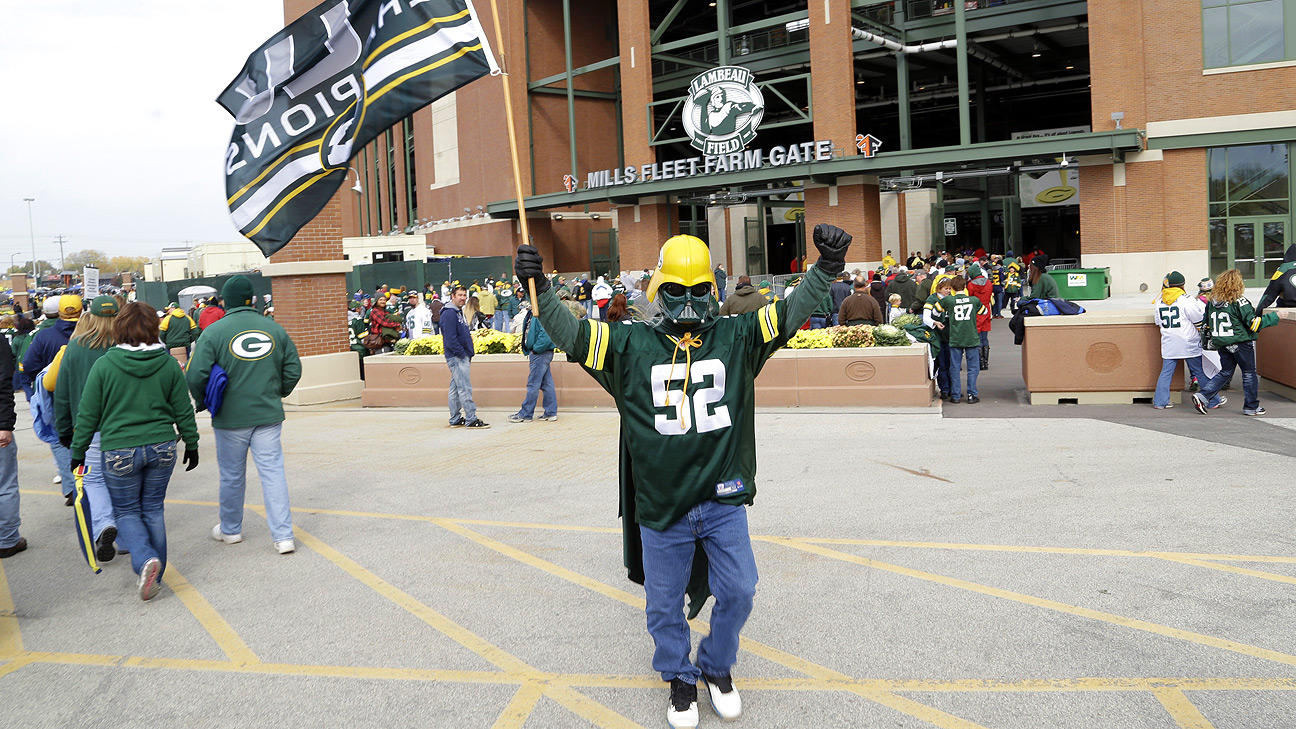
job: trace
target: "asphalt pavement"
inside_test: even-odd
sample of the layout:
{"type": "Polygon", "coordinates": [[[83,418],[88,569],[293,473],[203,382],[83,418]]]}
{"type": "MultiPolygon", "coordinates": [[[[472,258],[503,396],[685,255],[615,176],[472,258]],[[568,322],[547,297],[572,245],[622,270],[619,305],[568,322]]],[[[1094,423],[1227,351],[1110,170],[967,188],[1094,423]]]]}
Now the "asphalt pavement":
{"type": "MultiPolygon", "coordinates": [[[[1009,356],[997,342],[981,405],[931,414],[758,412],[759,494],[749,514],[761,580],[735,673],[748,727],[1161,728],[1269,729],[1291,725],[1296,708],[1296,538],[1291,529],[1290,454],[1198,435],[1235,420],[1240,432],[1292,435],[1296,417],[1204,419],[1186,408],[1169,411],[1185,432],[1125,422],[1084,406],[1023,407],[1009,400],[1009,356]]],[[[159,597],[141,603],[125,556],[95,575],[75,556],[70,511],[56,491],[50,454],[28,429],[17,433],[26,552],[0,562],[0,717],[11,727],[663,727],[668,691],[652,669],[641,588],[627,580],[621,563],[616,477],[618,418],[614,412],[561,410],[559,421],[510,425],[506,411],[484,411],[490,430],[448,429],[441,409],[364,410],[345,404],[292,410],[283,432],[299,551],[276,555],[264,521],[255,475],[250,477],[243,544],[215,543],[217,473],[209,424],[201,418],[203,464],[173,477],[166,511],[171,565],[159,597]]],[[[702,726],[721,726],[703,699],[702,726]]],[[[695,641],[706,630],[707,610],[695,624],[695,641]]]]}

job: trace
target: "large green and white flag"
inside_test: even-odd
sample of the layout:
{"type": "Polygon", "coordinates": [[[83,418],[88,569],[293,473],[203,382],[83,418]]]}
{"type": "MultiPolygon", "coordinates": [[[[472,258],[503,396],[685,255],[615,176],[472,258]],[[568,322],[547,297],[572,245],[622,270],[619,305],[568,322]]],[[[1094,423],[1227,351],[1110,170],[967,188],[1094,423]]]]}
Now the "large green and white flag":
{"type": "Polygon", "coordinates": [[[233,225],[268,256],[285,246],[296,232],[319,213],[346,178],[348,162],[357,151],[403,117],[479,77],[500,72],[470,0],[327,0],[280,31],[250,55],[241,72],[216,100],[235,117],[235,126],[224,162],[227,200],[233,225]]]}

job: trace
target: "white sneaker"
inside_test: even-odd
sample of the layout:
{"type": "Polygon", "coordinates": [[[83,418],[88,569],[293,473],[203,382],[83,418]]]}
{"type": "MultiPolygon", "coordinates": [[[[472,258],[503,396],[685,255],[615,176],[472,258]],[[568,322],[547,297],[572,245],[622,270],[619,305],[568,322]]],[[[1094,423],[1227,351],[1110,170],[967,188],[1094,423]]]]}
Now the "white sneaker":
{"type": "Polygon", "coordinates": [[[704,674],[703,678],[707,685],[711,705],[714,711],[725,721],[731,721],[740,717],[742,712],[741,701],[739,694],[732,684],[731,676],[708,676],[704,674]]]}
{"type": "Polygon", "coordinates": [[[53,484],[61,484],[62,480],[61,475],[55,475],[53,478],[53,484]]]}
{"type": "Polygon", "coordinates": [[[219,523],[213,527],[211,534],[213,540],[225,543],[230,545],[240,543],[242,539],[241,533],[232,535],[224,534],[219,523]]]}
{"type": "Polygon", "coordinates": [[[152,599],[160,589],[159,576],[161,569],[160,559],[152,558],[144,563],[137,582],[137,588],[140,599],[146,601],[152,599]]]}
{"type": "Polygon", "coordinates": [[[697,706],[697,687],[678,678],[671,681],[671,692],[667,715],[668,725],[674,729],[695,729],[698,725],[699,718],[697,706]]]}
{"type": "Polygon", "coordinates": [[[292,538],[284,540],[276,541],[275,546],[279,554],[286,554],[295,552],[295,542],[292,538]]]}

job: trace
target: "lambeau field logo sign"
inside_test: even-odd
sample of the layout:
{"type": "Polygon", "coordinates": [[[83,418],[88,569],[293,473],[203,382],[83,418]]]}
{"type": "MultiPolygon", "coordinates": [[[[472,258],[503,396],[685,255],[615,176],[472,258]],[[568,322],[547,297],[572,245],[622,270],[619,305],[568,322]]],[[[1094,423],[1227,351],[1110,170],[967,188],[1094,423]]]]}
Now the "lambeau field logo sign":
{"type": "Polygon", "coordinates": [[[765,109],[763,96],[748,69],[734,66],[722,66],[698,75],[690,83],[689,94],[683,105],[682,122],[693,147],[708,155],[719,155],[742,151],[754,138],[765,109]]]}

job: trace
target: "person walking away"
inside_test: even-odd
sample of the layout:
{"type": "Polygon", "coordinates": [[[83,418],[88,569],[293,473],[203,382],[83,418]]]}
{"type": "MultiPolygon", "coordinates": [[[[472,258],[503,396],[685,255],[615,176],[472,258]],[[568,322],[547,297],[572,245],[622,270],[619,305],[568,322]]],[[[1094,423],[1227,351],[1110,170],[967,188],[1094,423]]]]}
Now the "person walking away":
{"type": "Polygon", "coordinates": [[[891,282],[885,287],[884,292],[889,303],[892,294],[898,294],[900,298],[900,308],[905,311],[909,310],[918,299],[918,285],[906,269],[901,268],[891,282]]]}
{"type": "Polygon", "coordinates": [[[716,280],[720,303],[723,304],[727,297],[726,293],[727,277],[727,273],[723,264],[717,264],[713,272],[716,280]]]}
{"type": "Polygon", "coordinates": [[[519,246],[515,263],[518,279],[536,281],[540,317],[554,343],[582,366],[615,400],[622,419],[620,433],[623,554],[631,578],[645,587],[647,627],[655,645],[653,669],[672,685],[665,718],[675,729],[698,726],[697,680],[705,680],[712,706],[723,720],[741,716],[741,701],[732,679],[742,629],[752,610],[758,575],[745,512],[755,495],[756,438],[752,419],[754,380],[764,363],[794,335],[828,291],[831,280],[843,269],[851,237],[841,229],[819,224],[812,235],[820,255],[795,296],[739,316],[717,317],[718,303],[709,252],[703,240],[683,234],[665,241],[647,297],[663,314],[651,323],[612,324],[571,318],[545,284],[542,258],[533,246],[519,246]],[[685,592],[694,595],[689,617],[696,616],[706,598],[704,582],[715,590],[709,633],[701,642],[694,664],[684,608],[685,592]],[[704,555],[709,564],[707,581],[691,569],[704,555]]]}
{"type": "Polygon", "coordinates": [[[519,312],[520,306],[518,292],[510,283],[502,283],[497,288],[496,329],[507,333],[513,331],[513,321],[519,312]]]}
{"type": "MultiPolygon", "coordinates": [[[[842,303],[853,293],[853,287],[848,279],[848,275],[844,270],[837,277],[830,287],[830,294],[832,298],[831,315],[831,325],[835,326],[840,324],[839,313],[842,303]]],[[[789,293],[785,288],[785,298],[789,293]]]]}
{"type": "Polygon", "coordinates": [[[412,307],[405,317],[405,326],[408,338],[412,340],[432,335],[432,313],[424,303],[422,295],[416,292],[409,295],[409,302],[412,307]]]}
{"type": "Polygon", "coordinates": [[[11,336],[10,349],[13,366],[11,368],[12,391],[16,393],[20,391],[25,393],[26,399],[30,401],[32,393],[28,384],[16,364],[22,361],[24,355],[30,345],[35,327],[35,323],[28,317],[19,317],[15,324],[15,333],[11,336]]]}
{"type": "Polygon", "coordinates": [[[213,296],[207,300],[207,304],[201,311],[197,320],[200,334],[225,315],[224,302],[220,301],[217,297],[213,296]]]}
{"type": "Polygon", "coordinates": [[[14,387],[16,366],[12,350],[0,347],[0,384],[0,559],[9,558],[27,549],[29,543],[20,533],[20,500],[17,473],[17,446],[13,436],[16,420],[14,387]]]}
{"type": "Polygon", "coordinates": [[[610,323],[625,321],[629,321],[633,319],[629,306],[628,299],[624,293],[619,293],[614,295],[608,305],[605,320],[610,323]]]}
{"type": "Polygon", "coordinates": [[[287,397],[299,382],[302,370],[297,348],[283,327],[271,319],[258,315],[253,304],[252,284],[246,276],[234,275],[223,285],[222,296],[231,307],[225,317],[210,327],[199,341],[185,379],[198,409],[211,409],[219,473],[219,522],[212,528],[212,538],[227,544],[241,543],[248,452],[250,452],[261,482],[265,512],[271,538],[279,555],[295,552],[290,505],[281,438],[284,415],[282,398],[287,397]],[[207,402],[211,379],[217,365],[224,371],[226,382],[220,402],[207,402]]]}
{"type": "Polygon", "coordinates": [[[1055,280],[1045,272],[1049,258],[1040,252],[1030,258],[1029,268],[1030,298],[1045,299],[1061,298],[1059,289],[1055,280]]]}
{"type": "Polygon", "coordinates": [[[1205,325],[1209,327],[1211,339],[1220,357],[1221,370],[1202,385],[1201,390],[1193,395],[1195,409],[1203,415],[1225,403],[1226,399],[1218,393],[1236,368],[1241,368],[1244,396],[1243,415],[1262,416],[1267,412],[1259,403],[1256,367],[1255,344],[1259,330],[1278,323],[1278,315],[1272,311],[1258,316],[1244,293],[1244,282],[1238,269],[1228,269],[1216,278],[1210,301],[1205,310],[1205,325]]]}
{"type": "Polygon", "coordinates": [[[726,300],[720,309],[719,316],[726,316],[745,313],[758,310],[770,303],[760,293],[753,285],[749,276],[743,275],[738,277],[734,295],[726,300]]]}
{"type": "Polygon", "coordinates": [[[1177,271],[1172,271],[1164,277],[1160,295],[1154,303],[1154,318],[1160,330],[1161,352],[1163,363],[1154,394],[1153,407],[1157,409],[1166,409],[1174,407],[1170,400],[1170,386],[1174,374],[1181,366],[1181,362],[1186,364],[1195,382],[1200,382],[1206,379],[1203,373],[1199,329],[1205,313],[1205,305],[1194,297],[1187,295],[1184,289],[1186,279],[1177,271]]]}
{"type": "Polygon", "coordinates": [[[951,387],[950,392],[950,403],[961,403],[962,388],[961,373],[963,361],[967,363],[967,400],[970,405],[980,402],[977,384],[980,367],[980,339],[977,329],[977,315],[989,309],[980,300],[966,292],[966,280],[960,275],[953,278],[951,282],[952,294],[941,298],[935,305],[936,311],[942,315],[942,325],[949,330],[950,366],[951,387]]]}
{"type": "MultiPolygon", "coordinates": [[[[23,357],[21,367],[27,387],[34,389],[37,376],[52,363],[59,350],[67,344],[81,315],[83,303],[80,296],[69,294],[47,300],[46,307],[50,308],[48,302],[52,301],[56,318],[48,319],[49,325],[37,330],[23,357]]],[[[69,450],[56,441],[49,443],[57,470],[53,483],[60,484],[68,506],[72,505],[75,494],[75,488],[69,462],[71,457],[69,450]]]]}
{"type": "MultiPolygon", "coordinates": [[[[56,366],[52,366],[41,384],[47,389],[52,387],[56,429],[62,446],[70,447],[73,440],[78,410],[90,372],[96,362],[116,345],[112,329],[119,309],[117,300],[107,295],[94,298],[87,314],[82,315],[68,345],[56,356],[56,366]]],[[[94,543],[95,557],[100,562],[110,561],[116,557],[115,541],[118,533],[112,502],[105,477],[100,433],[94,433],[83,457],[89,465],[82,480],[84,493],[89,502],[91,515],[90,536],[94,543]]]]}
{"type": "Polygon", "coordinates": [[[467,303],[467,291],[461,286],[455,286],[451,293],[450,300],[442,311],[443,350],[451,376],[448,388],[448,403],[450,414],[449,427],[490,428],[488,424],[478,418],[472,395],[470,372],[471,359],[474,354],[474,346],[462,309],[467,303]]]}
{"type": "Polygon", "coordinates": [[[838,312],[838,320],[841,325],[854,326],[862,324],[879,325],[884,324],[883,314],[875,299],[868,292],[868,285],[863,278],[855,279],[853,294],[844,300],[838,312]]]}
{"type": "Polygon", "coordinates": [[[980,342],[979,351],[979,358],[980,370],[989,370],[989,332],[991,331],[993,316],[992,312],[993,288],[989,278],[978,264],[973,264],[969,267],[966,279],[968,293],[980,300],[983,306],[977,318],[977,330],[980,342]]]}
{"type": "Polygon", "coordinates": [[[191,353],[191,345],[197,338],[199,332],[197,323],[184,312],[177,303],[171,303],[159,324],[161,339],[164,345],[172,355],[180,359],[174,349],[184,349],[184,359],[180,362],[183,366],[188,360],[191,353]]]}
{"type": "Polygon", "coordinates": [[[613,294],[611,287],[605,281],[603,276],[599,276],[591,292],[592,299],[599,315],[598,317],[601,321],[606,319],[606,311],[613,294]]]}
{"type": "Polygon", "coordinates": [[[869,286],[870,295],[874,298],[878,305],[880,311],[884,311],[887,305],[885,290],[887,285],[881,274],[875,271],[870,273],[871,280],[869,286]]]}
{"type": "Polygon", "coordinates": [[[439,296],[433,295],[427,305],[431,314],[433,336],[441,334],[441,312],[444,305],[439,296]]]}
{"type": "MultiPolygon", "coordinates": [[[[526,387],[526,394],[520,410],[508,418],[512,423],[531,422],[539,396],[543,392],[544,402],[544,410],[540,419],[544,421],[557,421],[557,406],[556,391],[551,370],[551,364],[553,356],[553,344],[540,321],[528,309],[523,323],[521,347],[529,359],[529,372],[526,387]]],[[[624,294],[617,295],[624,301],[624,294]]]]}
{"type": "Polygon", "coordinates": [[[480,313],[484,320],[481,328],[498,329],[496,318],[496,314],[498,307],[498,300],[490,286],[474,294],[477,301],[477,311],[480,313]]]}
{"type": "Polygon", "coordinates": [[[182,369],[161,343],[155,309],[138,301],[124,306],[114,319],[112,337],[118,343],[94,362],[81,394],[71,447],[71,467],[84,470],[87,451],[95,434],[100,434],[104,477],[110,496],[118,531],[117,542],[130,553],[133,570],[138,574],[137,589],[140,599],[149,600],[157,594],[167,560],[164,502],[167,487],[177,460],[177,434],[184,442],[185,470],[193,470],[199,464],[198,432],[182,369]]]}

